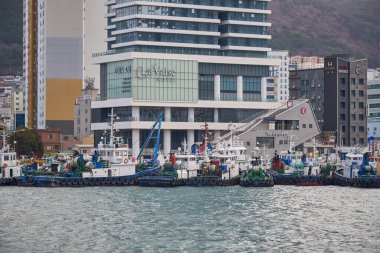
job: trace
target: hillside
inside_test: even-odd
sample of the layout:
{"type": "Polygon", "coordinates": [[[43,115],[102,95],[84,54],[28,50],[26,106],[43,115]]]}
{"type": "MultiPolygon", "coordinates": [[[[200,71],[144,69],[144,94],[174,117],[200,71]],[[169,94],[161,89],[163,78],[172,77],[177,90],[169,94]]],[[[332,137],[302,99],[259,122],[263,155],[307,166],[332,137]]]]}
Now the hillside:
{"type": "Polygon", "coordinates": [[[6,75],[10,74],[15,75],[22,75],[22,26],[23,22],[22,17],[23,17],[22,6],[22,0],[0,0],[0,75],[6,75]]]}
{"type": "Polygon", "coordinates": [[[365,57],[369,59],[369,63],[371,67],[380,66],[380,0],[321,0],[316,1],[304,0],[272,0],[271,7],[273,15],[271,16],[272,26],[271,34],[273,35],[272,46],[275,49],[289,49],[291,54],[314,55],[324,56],[335,53],[350,53],[357,57],[365,57]]]}
{"type": "MultiPolygon", "coordinates": [[[[273,37],[271,45],[274,49],[289,49],[291,54],[314,55],[323,56],[334,53],[351,53],[358,57],[367,57],[371,67],[380,66],[380,0],[319,0],[315,1],[305,0],[272,0],[271,7],[273,13],[271,17],[272,25],[271,33],[273,37]]],[[[22,0],[0,0],[0,75],[22,73],[22,0]]]]}

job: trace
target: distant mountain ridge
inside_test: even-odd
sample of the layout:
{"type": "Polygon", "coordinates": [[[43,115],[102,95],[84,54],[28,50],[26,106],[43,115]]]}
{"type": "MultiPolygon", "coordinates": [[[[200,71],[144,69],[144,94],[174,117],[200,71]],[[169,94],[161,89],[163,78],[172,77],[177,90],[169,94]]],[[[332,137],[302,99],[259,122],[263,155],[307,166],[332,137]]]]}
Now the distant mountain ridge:
{"type": "Polygon", "coordinates": [[[349,53],[358,58],[368,58],[370,67],[380,67],[380,0],[276,0],[272,0],[271,4],[272,14],[270,17],[272,24],[271,32],[272,38],[271,45],[273,49],[288,49],[292,55],[297,54],[308,56],[313,55],[326,56],[331,54],[344,53],[349,53]]]}
{"type": "MultiPolygon", "coordinates": [[[[371,67],[380,66],[380,0],[277,0],[273,0],[270,4],[273,13],[270,17],[272,23],[271,34],[273,35],[271,45],[273,49],[287,49],[293,54],[326,56],[335,53],[350,53],[354,56],[368,58],[371,67]]],[[[0,0],[0,75],[12,74],[16,75],[22,73],[22,0],[0,0]]]]}

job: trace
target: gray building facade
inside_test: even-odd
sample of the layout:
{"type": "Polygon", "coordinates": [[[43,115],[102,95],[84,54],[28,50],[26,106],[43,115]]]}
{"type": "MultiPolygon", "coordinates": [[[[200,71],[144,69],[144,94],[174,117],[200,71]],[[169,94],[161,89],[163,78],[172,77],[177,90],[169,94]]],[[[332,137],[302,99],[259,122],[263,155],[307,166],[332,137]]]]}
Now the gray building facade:
{"type": "Polygon", "coordinates": [[[315,69],[299,70],[290,71],[289,78],[289,89],[290,99],[306,98],[310,100],[310,104],[312,109],[313,110],[320,128],[323,131],[324,115],[324,68],[319,69],[315,69]]]}
{"type": "Polygon", "coordinates": [[[290,99],[309,98],[321,130],[325,133],[335,133],[337,136],[337,144],[343,146],[365,146],[367,137],[367,60],[354,60],[346,55],[333,55],[325,58],[325,64],[323,69],[299,70],[290,72],[290,99]]]}
{"type": "Polygon", "coordinates": [[[365,146],[367,142],[367,79],[366,75],[367,71],[367,59],[358,60],[354,60],[347,56],[337,56],[325,57],[325,64],[324,74],[325,84],[325,97],[324,108],[325,112],[324,117],[324,131],[337,131],[338,139],[338,143],[343,146],[357,146],[355,145],[365,146]]]}

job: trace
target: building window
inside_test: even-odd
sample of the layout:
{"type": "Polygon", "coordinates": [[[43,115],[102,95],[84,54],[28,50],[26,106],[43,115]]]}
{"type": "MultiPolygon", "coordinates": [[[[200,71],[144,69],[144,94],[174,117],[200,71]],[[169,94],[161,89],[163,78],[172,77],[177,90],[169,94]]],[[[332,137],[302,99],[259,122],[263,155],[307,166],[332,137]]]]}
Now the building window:
{"type": "Polygon", "coordinates": [[[351,91],[351,96],[354,97],[356,96],[356,91],[354,90],[351,91]]]}
{"type": "Polygon", "coordinates": [[[259,77],[247,76],[243,76],[243,101],[261,101],[261,78],[259,77]]]}
{"type": "Polygon", "coordinates": [[[354,132],[352,133],[356,132],[356,126],[351,126],[351,132],[354,132]]]}
{"type": "Polygon", "coordinates": [[[356,145],[356,139],[355,138],[351,138],[351,145],[356,145]]]}
{"type": "Polygon", "coordinates": [[[279,144],[282,145],[283,145],[283,140],[279,140],[279,144]]]}
{"type": "Polygon", "coordinates": [[[346,127],[342,125],[341,128],[341,132],[344,133],[346,132],[346,127]]]}
{"type": "Polygon", "coordinates": [[[220,88],[221,100],[226,101],[236,101],[237,99],[237,77],[235,76],[221,76],[220,79],[220,88]]]}
{"type": "Polygon", "coordinates": [[[256,138],[257,144],[257,146],[260,148],[264,148],[265,145],[265,148],[274,148],[274,138],[272,137],[258,137],[256,138]]]}
{"type": "Polygon", "coordinates": [[[162,107],[140,107],[140,121],[154,121],[158,119],[161,113],[163,114],[163,121],[164,119],[164,108],[162,107]]]}
{"type": "Polygon", "coordinates": [[[214,75],[200,75],[199,78],[199,99],[202,100],[214,100],[214,75]]]}
{"type": "MultiPolygon", "coordinates": [[[[194,122],[214,122],[214,109],[212,108],[195,108],[194,111],[194,122]]],[[[190,121],[192,120],[191,118],[190,121]]]]}
{"type": "Polygon", "coordinates": [[[354,85],[356,84],[356,82],[355,78],[351,78],[351,84],[354,85]]]}
{"type": "Polygon", "coordinates": [[[346,95],[346,91],[344,90],[340,90],[340,95],[343,97],[347,96],[346,95]]]}
{"type": "Polygon", "coordinates": [[[354,121],[356,120],[356,115],[355,114],[351,114],[351,120],[354,121]]]}
{"type": "Polygon", "coordinates": [[[250,142],[248,142],[247,141],[246,146],[250,146],[250,142]]]}
{"type": "Polygon", "coordinates": [[[313,128],[313,125],[311,124],[309,124],[309,128],[313,128]]]}
{"type": "Polygon", "coordinates": [[[346,79],[344,78],[340,78],[340,83],[343,85],[347,84],[346,83],[346,79]]]}
{"type": "Polygon", "coordinates": [[[356,109],[356,103],[355,102],[351,102],[351,109],[356,109]]]}
{"type": "Polygon", "coordinates": [[[365,91],[361,90],[359,92],[359,97],[364,97],[364,92],[365,91]]]}
{"type": "Polygon", "coordinates": [[[176,150],[180,147],[183,151],[183,147],[184,149],[183,144],[184,141],[187,137],[187,131],[185,130],[172,130],[171,133],[171,148],[172,150],[176,150]]]}
{"type": "Polygon", "coordinates": [[[362,120],[360,121],[364,120],[364,114],[359,114],[359,120],[362,120]]]}
{"type": "MultiPolygon", "coordinates": [[[[359,132],[364,132],[364,126],[359,126],[359,132]]],[[[376,132],[376,127],[375,130],[376,132]]]]}
{"type": "Polygon", "coordinates": [[[306,128],[306,124],[303,124],[302,127],[305,128],[306,128]]]}
{"type": "Polygon", "coordinates": [[[53,139],[53,135],[52,134],[48,134],[47,137],[49,139],[53,139]]]}
{"type": "Polygon", "coordinates": [[[359,79],[359,85],[364,85],[364,79],[360,78],[362,79],[359,79]]]}
{"type": "Polygon", "coordinates": [[[340,102],[340,107],[344,109],[345,109],[345,102],[340,102]]]}
{"type": "Polygon", "coordinates": [[[359,102],[359,109],[364,109],[364,103],[363,102],[359,102]]]}
{"type": "Polygon", "coordinates": [[[171,121],[174,122],[188,122],[188,108],[176,108],[172,107],[171,110],[171,121]]]}
{"type": "Polygon", "coordinates": [[[342,120],[346,120],[346,115],[344,114],[340,114],[341,121],[342,120]]]}
{"type": "Polygon", "coordinates": [[[364,138],[359,138],[359,145],[364,145],[364,138]]]}

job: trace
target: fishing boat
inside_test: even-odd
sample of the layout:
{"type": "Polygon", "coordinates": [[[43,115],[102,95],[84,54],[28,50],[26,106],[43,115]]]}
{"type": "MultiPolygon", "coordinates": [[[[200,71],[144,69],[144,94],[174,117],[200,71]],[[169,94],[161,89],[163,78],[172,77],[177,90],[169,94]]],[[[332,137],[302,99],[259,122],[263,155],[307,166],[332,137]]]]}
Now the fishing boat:
{"type": "Polygon", "coordinates": [[[275,156],[272,160],[272,172],[275,184],[284,185],[309,186],[321,186],[331,184],[331,167],[324,158],[316,156],[315,139],[314,140],[314,153],[312,158],[307,159],[306,155],[299,151],[295,151],[294,147],[294,143],[290,140],[290,149],[286,152],[281,152],[281,155],[274,154],[275,156]]]}
{"type": "Polygon", "coordinates": [[[208,129],[208,125],[206,122],[204,125],[204,139],[202,144],[199,149],[199,154],[203,154],[203,160],[199,163],[199,167],[197,171],[197,176],[188,178],[186,181],[186,186],[227,186],[238,185],[240,181],[240,169],[238,161],[238,155],[236,152],[232,152],[232,149],[229,150],[225,148],[221,153],[221,150],[212,152],[209,153],[208,145],[209,135],[208,129]]]}
{"type": "Polygon", "coordinates": [[[120,138],[114,136],[115,131],[114,124],[115,115],[112,108],[110,116],[111,121],[110,126],[111,126],[109,144],[100,143],[97,149],[91,157],[91,160],[85,160],[83,154],[79,154],[79,152],[75,152],[71,160],[68,164],[65,171],[47,175],[41,175],[38,171],[22,176],[18,178],[18,186],[67,187],[98,186],[118,186],[135,185],[139,177],[150,175],[161,169],[161,166],[156,163],[157,159],[156,154],[151,164],[143,169],[137,169],[137,162],[143,151],[148,141],[152,136],[154,130],[158,125],[158,135],[156,138],[156,146],[159,141],[159,137],[162,119],[162,114],[154,124],[147,138],[136,159],[128,154],[128,147],[123,145],[120,138]]]}
{"type": "Polygon", "coordinates": [[[333,176],[334,184],[340,186],[351,186],[361,188],[380,188],[380,174],[376,167],[373,166],[373,162],[370,162],[370,153],[365,153],[358,151],[354,151],[356,152],[347,153],[340,169],[334,172],[333,176]]]}
{"type": "Polygon", "coordinates": [[[266,172],[265,167],[264,169],[261,157],[258,156],[254,159],[253,159],[251,163],[252,167],[242,172],[242,174],[240,180],[240,186],[247,187],[273,187],[274,185],[274,180],[272,175],[266,172]]]}
{"type": "Polygon", "coordinates": [[[17,178],[21,176],[21,168],[19,160],[17,160],[17,155],[15,151],[12,151],[10,147],[7,143],[7,136],[5,130],[3,130],[2,133],[2,142],[3,144],[1,149],[0,150],[0,186],[4,186],[15,185],[17,184],[17,178]]]}

